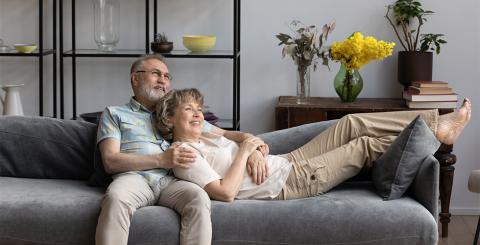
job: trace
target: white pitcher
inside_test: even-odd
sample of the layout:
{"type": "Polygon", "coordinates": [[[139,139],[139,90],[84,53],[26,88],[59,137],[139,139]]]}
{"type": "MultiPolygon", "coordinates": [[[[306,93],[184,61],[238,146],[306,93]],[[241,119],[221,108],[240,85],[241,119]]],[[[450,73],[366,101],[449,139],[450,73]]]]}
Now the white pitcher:
{"type": "Polygon", "coordinates": [[[0,86],[5,92],[5,98],[0,97],[0,101],[2,102],[3,110],[3,115],[23,115],[23,111],[19,90],[20,92],[20,87],[24,85],[25,84],[20,84],[18,85],[8,85],[0,86]]]}

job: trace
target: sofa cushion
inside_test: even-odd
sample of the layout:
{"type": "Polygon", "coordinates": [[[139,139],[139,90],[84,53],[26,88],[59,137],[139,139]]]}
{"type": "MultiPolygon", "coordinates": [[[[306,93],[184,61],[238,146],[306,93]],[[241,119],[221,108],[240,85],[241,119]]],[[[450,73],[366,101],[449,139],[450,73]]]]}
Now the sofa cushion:
{"type": "Polygon", "coordinates": [[[371,182],[344,183],[323,195],[304,199],[281,201],[240,200],[231,203],[213,202],[212,208],[213,236],[214,244],[338,244],[436,244],[438,234],[437,225],[433,216],[420,204],[410,197],[406,196],[390,202],[385,202],[377,195],[371,182]]]}
{"type": "Polygon", "coordinates": [[[88,187],[85,181],[69,180],[35,179],[0,177],[0,222],[2,229],[0,229],[0,244],[42,244],[47,245],[54,244],[58,245],[81,244],[94,244],[95,230],[100,210],[100,205],[104,189],[88,187]]]}
{"type": "Polygon", "coordinates": [[[162,245],[179,244],[180,216],[172,209],[160,206],[147,206],[149,207],[144,207],[136,211],[132,219],[129,236],[129,245],[162,245]]]}
{"type": "Polygon", "coordinates": [[[440,145],[440,143],[427,125],[424,120],[417,116],[400,134],[394,141],[382,156],[377,159],[373,165],[372,176],[378,194],[386,200],[392,200],[401,197],[407,190],[413,181],[421,164],[426,157],[435,153],[440,145]]]}
{"type": "MultiPolygon", "coordinates": [[[[377,194],[371,182],[343,183],[324,195],[305,199],[282,201],[238,200],[232,203],[212,201],[213,244],[219,245],[242,244],[392,244],[436,244],[438,234],[436,221],[428,210],[409,196],[385,203],[377,194]]],[[[26,179],[17,178],[0,177],[0,228],[0,244],[32,244],[45,245],[94,244],[94,235],[104,189],[88,187],[85,181],[26,179]]],[[[174,211],[164,207],[152,206],[139,209],[134,214],[130,228],[129,245],[137,245],[178,244],[179,232],[179,215],[174,211]]]]}
{"type": "Polygon", "coordinates": [[[81,121],[65,120],[43,117],[0,116],[0,176],[12,177],[37,178],[78,179],[86,179],[92,174],[93,150],[95,137],[96,133],[94,124],[81,121]]]}
{"type": "MultiPolygon", "coordinates": [[[[0,244],[5,244],[74,245],[84,244],[89,245],[95,243],[95,232],[102,198],[105,189],[89,187],[85,181],[70,180],[35,179],[0,177],[0,244]]],[[[140,208],[135,212],[130,229],[129,244],[178,244],[179,232],[179,217],[176,212],[168,208],[157,206],[140,208]]]]}

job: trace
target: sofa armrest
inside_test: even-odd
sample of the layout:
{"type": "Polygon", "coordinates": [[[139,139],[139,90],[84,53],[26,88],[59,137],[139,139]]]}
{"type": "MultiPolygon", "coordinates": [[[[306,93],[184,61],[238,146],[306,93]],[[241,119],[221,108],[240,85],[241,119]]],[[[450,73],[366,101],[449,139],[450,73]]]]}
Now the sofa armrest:
{"type": "Polygon", "coordinates": [[[262,134],[257,136],[261,138],[269,145],[270,149],[270,154],[283,154],[288,153],[302,146],[308,142],[324,130],[336,122],[336,120],[328,120],[330,121],[325,121],[307,124],[282,130],[275,131],[262,134]]]}
{"type": "Polygon", "coordinates": [[[430,155],[422,162],[415,179],[410,188],[410,192],[413,198],[414,198],[426,208],[428,209],[438,223],[438,213],[439,191],[439,174],[440,168],[439,163],[433,155],[430,155]]]}

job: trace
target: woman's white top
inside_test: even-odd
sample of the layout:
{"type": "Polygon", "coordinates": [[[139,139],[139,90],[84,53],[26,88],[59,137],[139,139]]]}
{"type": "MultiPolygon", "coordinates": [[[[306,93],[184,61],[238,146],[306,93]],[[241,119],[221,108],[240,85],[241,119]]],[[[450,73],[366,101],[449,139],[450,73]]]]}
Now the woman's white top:
{"type": "MultiPolygon", "coordinates": [[[[183,146],[193,148],[197,153],[196,161],[189,169],[179,168],[174,168],[174,173],[177,177],[197,184],[203,188],[208,184],[216,180],[222,179],[227,173],[234,160],[239,148],[237,143],[222,136],[209,134],[206,138],[202,136],[198,143],[182,143],[183,146]]],[[[236,197],[238,199],[272,199],[278,196],[285,184],[292,166],[287,159],[283,157],[272,155],[267,155],[267,160],[269,175],[265,181],[259,185],[253,182],[251,178],[246,171],[239,191],[236,197]]]]}

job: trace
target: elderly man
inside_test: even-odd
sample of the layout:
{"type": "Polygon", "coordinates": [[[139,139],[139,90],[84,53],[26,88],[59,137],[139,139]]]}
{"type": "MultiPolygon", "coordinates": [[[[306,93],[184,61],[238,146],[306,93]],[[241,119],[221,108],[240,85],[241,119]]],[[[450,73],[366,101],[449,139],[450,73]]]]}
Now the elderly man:
{"type": "MultiPolygon", "coordinates": [[[[97,143],[101,153],[106,171],[113,175],[113,181],[108,188],[101,205],[101,209],[96,232],[96,245],[118,245],[127,244],[131,219],[136,209],[150,205],[162,205],[176,210],[181,216],[180,244],[211,244],[212,230],[210,211],[210,199],[204,190],[195,184],[177,179],[169,173],[169,169],[176,167],[188,168],[195,160],[195,155],[192,151],[174,144],[170,146],[155,129],[153,121],[156,102],[170,89],[172,77],[162,56],[154,55],[145,55],[136,60],[131,66],[131,83],[134,95],[126,105],[120,106],[110,106],[105,109],[100,120],[97,137],[97,143]]],[[[268,154],[268,146],[265,145],[251,155],[249,161],[248,170],[255,182],[261,183],[268,174],[263,154],[268,154]]],[[[205,122],[204,132],[210,132],[222,135],[232,140],[239,142],[253,135],[240,132],[226,131],[205,122]]]]}

